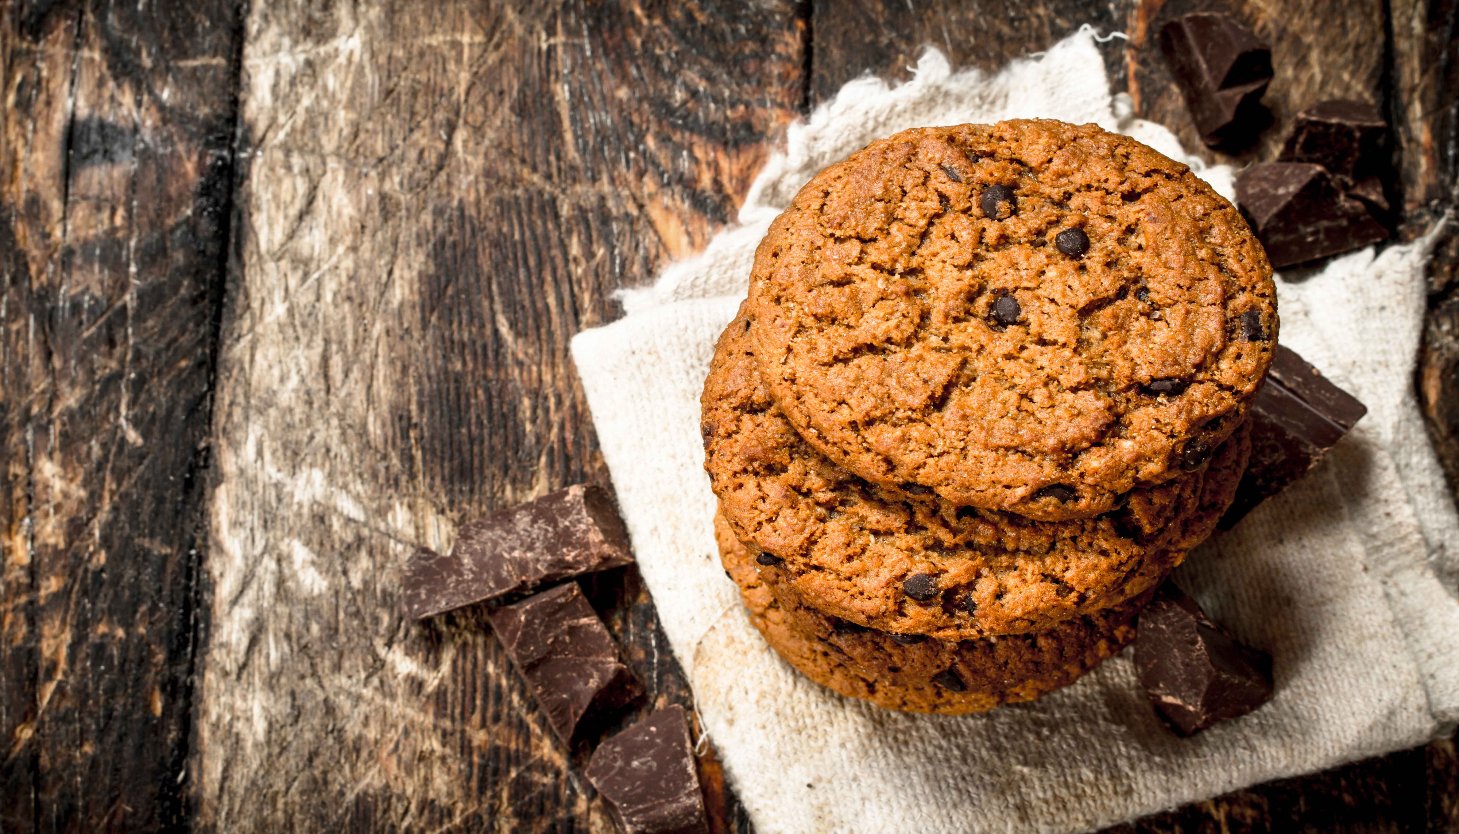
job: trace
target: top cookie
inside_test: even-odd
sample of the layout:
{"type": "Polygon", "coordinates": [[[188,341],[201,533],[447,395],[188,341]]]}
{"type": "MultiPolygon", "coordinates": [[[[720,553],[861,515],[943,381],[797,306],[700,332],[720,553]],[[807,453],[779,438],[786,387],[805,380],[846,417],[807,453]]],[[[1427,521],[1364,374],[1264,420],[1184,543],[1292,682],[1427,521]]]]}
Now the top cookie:
{"type": "Polygon", "coordinates": [[[721,334],[703,391],[701,427],[706,449],[706,469],[725,518],[737,536],[769,557],[761,562],[816,610],[874,629],[954,640],[1039,631],[1075,617],[1116,605],[1154,586],[1209,534],[1231,500],[1247,459],[1249,440],[1243,431],[1221,445],[1210,462],[1177,480],[1127,493],[1120,509],[1095,518],[1055,522],[1034,521],[1013,514],[955,506],[923,488],[913,491],[867,483],[813,450],[786,421],[764,385],[751,347],[756,324],[741,315],[721,334]]]}
{"type": "Polygon", "coordinates": [[[1160,483],[1200,466],[1237,424],[1267,368],[1277,336],[1275,292],[1268,260],[1237,211],[1186,168],[1135,141],[1088,125],[1034,120],[909,130],[877,142],[812,178],[772,227],[756,253],[748,305],[761,372],[786,418],[819,451],[871,482],[928,486],[955,504],[1010,511],[1042,521],[1084,518],[1108,511],[1134,486],[1160,483]]]}

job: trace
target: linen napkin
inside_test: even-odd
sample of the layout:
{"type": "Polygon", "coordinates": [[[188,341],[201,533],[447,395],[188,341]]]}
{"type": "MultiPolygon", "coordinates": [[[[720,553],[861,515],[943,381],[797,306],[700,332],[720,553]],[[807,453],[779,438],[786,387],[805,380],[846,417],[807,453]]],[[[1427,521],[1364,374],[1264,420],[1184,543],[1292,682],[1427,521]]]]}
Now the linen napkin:
{"type": "Polygon", "coordinates": [[[699,257],[666,268],[651,286],[624,293],[625,318],[574,337],[572,350],[639,563],[670,642],[694,690],[701,720],[758,832],[1082,831],[1262,782],[1422,743],[1459,718],[1459,608],[1452,591],[1459,572],[1459,523],[1412,394],[1411,381],[1424,302],[1423,267],[1433,238],[1338,258],[1316,273],[1279,278],[1281,339],[1361,398],[1371,411],[1322,466],[1193,554],[1179,573],[1180,583],[1241,638],[1274,654],[1277,694],[1263,709],[1185,740],[1163,730],[1140,689],[1127,650],[1072,686],[1037,701],[966,718],[898,714],[835,695],[809,682],[776,657],[748,622],[735,588],[719,567],[711,526],[715,503],[702,467],[698,400],[714,342],[745,294],[753,250],[772,218],[816,171],[880,137],[908,127],[1041,116],[1100,125],[1132,135],[1191,167],[1229,199],[1233,171],[1188,157],[1168,129],[1131,118],[1128,100],[1110,93],[1095,32],[1086,27],[1038,56],[1015,62],[997,74],[952,70],[940,52],[928,50],[905,85],[860,78],[788,132],[785,149],[768,162],[749,191],[737,225],[714,239],[699,257]]]}

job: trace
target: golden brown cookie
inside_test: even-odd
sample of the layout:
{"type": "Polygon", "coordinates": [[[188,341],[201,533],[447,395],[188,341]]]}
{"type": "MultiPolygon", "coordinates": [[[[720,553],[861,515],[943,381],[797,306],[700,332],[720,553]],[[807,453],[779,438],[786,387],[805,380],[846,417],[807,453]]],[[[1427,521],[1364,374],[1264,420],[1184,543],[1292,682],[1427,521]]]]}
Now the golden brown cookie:
{"type": "Polygon", "coordinates": [[[706,468],[725,515],[740,537],[764,553],[807,604],[827,614],[880,630],[957,640],[1042,630],[1061,621],[1118,604],[1155,585],[1214,527],[1221,510],[1229,503],[1250,447],[1244,436],[1224,445],[1210,465],[1171,482],[1131,492],[1120,508],[1097,518],[1056,522],[1038,522],[1013,514],[957,507],[923,489],[922,494],[870,484],[827,460],[801,438],[780,412],[756,369],[752,336],[756,325],[742,315],[725,330],[716,348],[702,398],[702,428],[706,449],[706,468]]]}
{"type": "Polygon", "coordinates": [[[872,631],[822,614],[800,602],[794,592],[756,565],[753,550],[738,540],[727,523],[718,515],[715,528],[724,567],[739,587],[753,623],[776,652],[813,681],[836,692],[900,711],[957,714],[982,712],[1004,703],[1029,701],[1072,682],[1129,643],[1134,635],[1134,620],[1150,593],[1112,609],[1070,620],[1046,632],[955,642],[872,631]]]}
{"type": "Polygon", "coordinates": [[[1110,511],[1131,488],[1164,482],[1201,465],[1237,425],[1268,366],[1277,335],[1275,292],[1268,260],[1238,211],[1186,168],[1128,137],[1045,119],[904,131],[867,147],[814,177],[774,223],[756,253],[748,305],[760,369],[788,420],[820,452],[872,483],[925,485],[952,502],[1055,521],[1110,511]]]}

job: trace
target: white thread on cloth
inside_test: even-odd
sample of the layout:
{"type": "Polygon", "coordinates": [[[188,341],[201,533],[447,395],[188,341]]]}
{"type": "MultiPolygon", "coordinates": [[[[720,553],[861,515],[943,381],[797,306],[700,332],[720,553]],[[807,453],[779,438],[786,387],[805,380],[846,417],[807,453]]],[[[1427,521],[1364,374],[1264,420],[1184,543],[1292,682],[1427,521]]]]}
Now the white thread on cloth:
{"type": "Polygon", "coordinates": [[[1186,163],[1230,198],[1233,171],[1190,159],[1167,129],[1131,118],[1128,101],[1110,93],[1094,32],[1086,27],[1035,58],[1016,61],[1000,73],[955,72],[937,51],[924,52],[910,81],[897,87],[869,77],[854,81],[787,135],[786,144],[755,180],[735,227],[715,238],[700,256],[666,268],[651,286],[623,293],[625,318],[574,337],[572,350],[637,557],[670,643],[694,690],[701,720],[758,832],[888,831],[1065,832],[1088,830],[1266,780],[1304,773],[1423,742],[1459,718],[1459,609],[1451,592],[1459,567],[1459,524],[1412,398],[1411,379],[1423,306],[1423,268],[1431,240],[1350,254],[1298,282],[1281,281],[1282,339],[1362,398],[1372,411],[1321,467],[1192,555],[1178,578],[1219,621],[1276,656],[1277,696],[1261,710],[1190,739],[1176,739],[1161,729],[1136,682],[1127,651],[1070,687],[1037,701],[971,717],[905,716],[833,695],[804,679],[777,658],[750,625],[717,559],[711,525],[715,502],[702,469],[698,399],[715,339],[743,298],[753,252],[769,221],[815,171],[879,137],[907,127],[1041,115],[1121,130],[1186,163]]]}

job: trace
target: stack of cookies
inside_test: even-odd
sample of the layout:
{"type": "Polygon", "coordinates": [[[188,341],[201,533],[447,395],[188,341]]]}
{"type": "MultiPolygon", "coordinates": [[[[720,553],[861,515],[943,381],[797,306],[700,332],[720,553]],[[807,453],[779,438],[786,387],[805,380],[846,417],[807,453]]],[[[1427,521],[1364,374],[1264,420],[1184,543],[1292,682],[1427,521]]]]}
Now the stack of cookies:
{"type": "Polygon", "coordinates": [[[1031,120],[910,130],[879,141],[815,176],[771,227],[756,255],[749,296],[717,344],[702,400],[706,466],[721,507],[716,529],[723,562],[767,642],[802,673],[837,692],[900,710],[965,714],[1035,697],[1071,682],[1131,641],[1140,608],[1188,551],[1210,535],[1236,490],[1250,450],[1245,414],[1271,360],[1278,328],[1271,267],[1239,213],[1190,171],[1138,142],[1094,127],[1031,120]]]}

